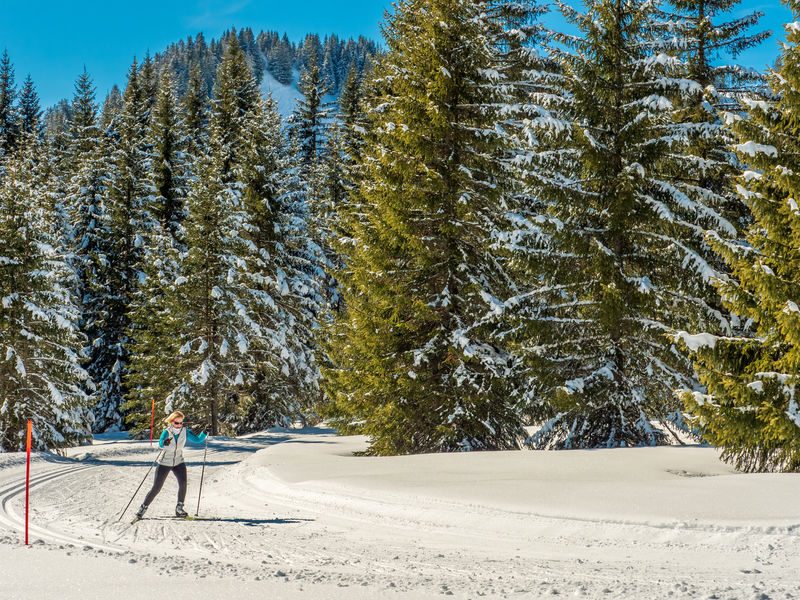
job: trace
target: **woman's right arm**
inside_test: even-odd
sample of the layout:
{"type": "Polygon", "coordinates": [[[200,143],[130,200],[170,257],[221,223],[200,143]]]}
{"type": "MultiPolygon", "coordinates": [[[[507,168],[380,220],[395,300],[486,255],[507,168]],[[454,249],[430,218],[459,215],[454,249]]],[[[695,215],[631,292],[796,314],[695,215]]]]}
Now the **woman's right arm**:
{"type": "Polygon", "coordinates": [[[165,429],[162,433],[159,439],[159,447],[164,449],[165,443],[168,439],[169,435],[169,431],[165,429]]]}

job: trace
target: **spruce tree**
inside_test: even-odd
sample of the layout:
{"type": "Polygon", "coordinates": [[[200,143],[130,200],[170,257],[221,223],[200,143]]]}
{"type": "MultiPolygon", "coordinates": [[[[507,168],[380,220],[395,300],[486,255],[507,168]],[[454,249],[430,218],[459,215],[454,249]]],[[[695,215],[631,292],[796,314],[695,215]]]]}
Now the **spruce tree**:
{"type": "Polygon", "coordinates": [[[705,259],[700,231],[719,228],[724,221],[710,194],[687,195],[670,182],[676,159],[671,150],[675,138],[684,139],[691,125],[674,123],[675,108],[683,98],[700,92],[699,85],[682,77],[681,64],[666,52],[675,51],[659,36],[653,4],[630,0],[601,0],[588,3],[584,12],[560,3],[561,12],[579,31],[575,35],[553,32],[550,56],[555,66],[533,73],[534,97],[543,107],[527,128],[531,147],[525,159],[531,202],[544,202],[545,206],[533,206],[516,234],[517,259],[528,268],[529,289],[505,301],[501,310],[512,317],[523,354],[535,376],[530,415],[546,422],[528,442],[539,448],[603,447],[662,444],[680,415],[672,391],[678,386],[694,384],[692,365],[669,336],[673,331],[697,324],[721,332],[730,326],[725,316],[707,301],[712,279],[720,274],[705,259]]]}
{"type": "MultiPolygon", "coordinates": [[[[771,99],[750,101],[747,117],[736,120],[734,128],[738,138],[737,154],[749,167],[737,180],[735,187],[751,212],[752,222],[747,230],[746,243],[734,243],[717,235],[710,235],[711,243],[731,268],[732,277],[718,280],[717,284],[726,306],[744,322],[742,335],[718,336],[713,329],[693,336],[683,332],[678,336],[694,351],[695,365],[706,391],[696,389],[683,395],[692,422],[709,442],[722,448],[722,458],[744,471],[800,471],[800,411],[795,393],[798,358],[798,334],[800,323],[797,300],[800,289],[798,274],[798,192],[800,188],[796,113],[800,104],[800,25],[792,23],[787,26],[787,39],[776,67],[768,76],[773,95],[771,99]]],[[[787,2],[795,18],[800,18],[800,3],[787,2]]]]}
{"type": "Polygon", "coordinates": [[[301,75],[299,85],[302,96],[297,102],[297,107],[291,119],[293,134],[297,138],[300,148],[303,170],[306,177],[310,179],[319,162],[323,145],[322,141],[330,116],[331,104],[324,99],[330,90],[327,83],[324,79],[320,68],[318,56],[313,50],[315,46],[311,44],[310,54],[307,58],[308,65],[301,75]]]}
{"type": "MultiPolygon", "coordinates": [[[[185,225],[188,250],[181,262],[180,275],[165,291],[165,310],[174,339],[179,345],[176,359],[166,377],[172,386],[164,404],[168,408],[183,408],[192,412],[194,421],[210,428],[213,434],[239,430],[243,412],[252,410],[251,401],[247,396],[258,376],[259,361],[269,349],[280,344],[282,333],[269,328],[270,315],[277,303],[269,290],[288,284],[279,271],[272,277],[267,276],[258,261],[273,261],[268,248],[258,248],[254,239],[262,229],[255,212],[261,197],[254,178],[271,177],[266,164],[252,164],[250,136],[261,142],[268,142],[260,135],[261,100],[245,56],[235,37],[231,38],[219,67],[209,123],[208,152],[203,156],[191,185],[188,200],[189,210],[185,225]]],[[[276,151],[267,144],[258,144],[257,151],[276,151]]],[[[261,393],[271,394],[268,381],[261,393]]],[[[274,208],[264,204],[261,209],[268,212],[274,208]]]]}
{"type": "Polygon", "coordinates": [[[112,245],[108,257],[112,305],[104,320],[104,343],[116,359],[111,371],[104,374],[96,411],[98,417],[95,429],[99,431],[120,429],[124,427],[121,408],[128,394],[126,379],[130,358],[130,346],[137,333],[131,322],[131,314],[135,309],[135,302],[143,298],[138,292],[146,276],[144,272],[145,249],[151,242],[156,227],[155,210],[155,189],[151,172],[152,148],[148,135],[151,99],[146,96],[150,87],[143,75],[144,67],[140,69],[135,60],[130,69],[123,99],[123,107],[111,136],[112,147],[111,158],[113,168],[107,199],[107,207],[112,245]]]}
{"type": "Polygon", "coordinates": [[[274,100],[269,98],[248,113],[245,139],[241,160],[240,176],[244,185],[243,200],[249,224],[244,237],[251,249],[245,258],[247,265],[242,276],[253,298],[252,315],[261,332],[250,352],[252,376],[245,386],[242,429],[251,431],[277,424],[287,426],[296,419],[305,420],[317,398],[319,375],[316,363],[314,331],[322,302],[318,290],[320,251],[311,238],[308,210],[295,158],[283,136],[281,118],[274,100]]]}
{"type": "Polygon", "coordinates": [[[157,199],[154,207],[155,217],[164,229],[168,230],[176,246],[180,244],[182,223],[186,213],[185,200],[187,189],[187,173],[185,143],[186,137],[179,111],[177,95],[174,82],[170,74],[165,71],[160,81],[158,95],[152,111],[149,135],[153,150],[153,175],[157,199]]]}
{"type": "Polygon", "coordinates": [[[15,72],[7,51],[4,51],[0,63],[0,161],[14,149],[18,135],[18,121],[16,101],[17,91],[15,84],[15,72]]]}
{"type": "Polygon", "coordinates": [[[77,277],[75,293],[80,311],[80,330],[87,343],[85,366],[92,383],[86,390],[91,392],[95,408],[95,426],[102,430],[122,423],[119,408],[120,349],[117,329],[112,328],[115,316],[119,314],[118,291],[114,288],[111,263],[114,247],[108,203],[113,167],[111,160],[112,143],[109,135],[105,135],[98,129],[98,118],[93,83],[86,71],[77,80],[72,104],[68,153],[62,164],[69,169],[70,177],[66,185],[65,204],[69,222],[68,239],[77,277]]]}
{"type": "Polygon", "coordinates": [[[41,135],[43,126],[42,119],[42,112],[40,106],[38,94],[30,74],[24,81],[22,90],[20,90],[18,111],[19,113],[19,131],[21,135],[30,134],[36,137],[41,135]]]}
{"type": "Polygon", "coordinates": [[[332,364],[323,370],[328,398],[324,412],[341,432],[369,435],[371,454],[402,454],[419,452],[518,448],[524,433],[512,377],[514,359],[493,335],[494,327],[483,322],[487,311],[516,290],[506,268],[491,246],[502,227],[508,192],[514,185],[503,158],[510,149],[508,136],[497,126],[516,86],[507,81],[505,58],[502,50],[503,22],[495,3],[460,0],[409,0],[399,3],[386,28],[388,51],[376,70],[375,90],[369,99],[370,125],[359,168],[358,201],[365,215],[353,221],[353,241],[340,251],[348,256],[348,266],[336,273],[344,293],[344,309],[329,332],[326,350],[332,364]]]}
{"type": "Polygon", "coordinates": [[[20,133],[14,153],[6,161],[6,173],[0,186],[0,451],[21,451],[25,447],[25,421],[32,418],[34,448],[44,450],[79,444],[90,439],[91,415],[84,389],[88,376],[82,367],[80,354],[83,341],[78,329],[79,314],[71,293],[73,272],[69,266],[60,241],[59,220],[45,191],[47,163],[40,135],[39,110],[33,86],[28,82],[24,88],[26,128],[20,133]]]}
{"type": "MultiPolygon", "coordinates": [[[[755,70],[728,63],[743,52],[761,43],[771,34],[767,31],[751,33],[764,13],[757,11],[725,20],[736,9],[739,2],[735,0],[670,0],[675,12],[666,13],[666,38],[671,41],[676,35],[680,39],[678,57],[682,59],[684,78],[698,84],[690,94],[677,98],[675,119],[680,125],[681,134],[673,142],[673,154],[678,155],[669,178],[677,189],[699,203],[712,205],[722,218],[715,229],[729,238],[740,237],[747,220],[747,209],[730,183],[742,167],[731,147],[736,139],[727,122],[731,116],[746,110],[740,99],[754,96],[764,84],[763,76],[755,70]]],[[[698,230],[696,236],[705,259],[724,269],[707,244],[702,242],[703,231],[698,230]]],[[[714,297],[708,301],[718,306],[719,300],[714,297]]]]}
{"type": "Polygon", "coordinates": [[[171,390],[171,380],[163,374],[169,370],[179,349],[175,337],[175,319],[181,319],[180,311],[172,313],[168,304],[170,297],[170,288],[180,276],[181,254],[185,249],[185,233],[183,225],[186,216],[187,170],[185,151],[186,140],[173,81],[166,71],[162,76],[147,135],[147,144],[152,147],[152,176],[155,196],[151,202],[153,222],[147,225],[148,235],[143,251],[140,274],[130,307],[130,361],[126,381],[128,391],[124,408],[129,414],[128,422],[136,431],[148,426],[151,402],[157,399],[159,411],[165,408],[165,401],[171,390]]]}
{"type": "Polygon", "coordinates": [[[199,158],[205,152],[207,139],[208,113],[208,96],[201,70],[197,64],[192,64],[187,90],[182,99],[182,110],[186,140],[187,162],[190,168],[199,158]]]}

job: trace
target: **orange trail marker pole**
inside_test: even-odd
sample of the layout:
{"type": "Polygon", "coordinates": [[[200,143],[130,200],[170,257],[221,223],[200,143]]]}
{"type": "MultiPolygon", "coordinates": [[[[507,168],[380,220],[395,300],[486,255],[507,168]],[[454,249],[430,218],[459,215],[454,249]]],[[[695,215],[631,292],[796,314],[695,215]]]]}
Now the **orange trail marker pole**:
{"type": "Polygon", "coordinates": [[[150,437],[150,444],[152,447],[153,441],[154,418],[155,412],[155,400],[153,397],[152,401],[151,416],[150,437]]]}
{"type": "Polygon", "coordinates": [[[27,423],[26,446],[26,489],[25,512],[25,545],[29,545],[29,498],[30,476],[30,463],[32,439],[32,420],[28,419],[27,423]]]}

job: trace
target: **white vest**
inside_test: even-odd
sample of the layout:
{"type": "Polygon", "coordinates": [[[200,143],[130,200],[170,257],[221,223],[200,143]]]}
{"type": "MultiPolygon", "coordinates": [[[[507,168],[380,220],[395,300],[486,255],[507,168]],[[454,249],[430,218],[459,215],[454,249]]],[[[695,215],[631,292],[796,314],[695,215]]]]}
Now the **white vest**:
{"type": "Polygon", "coordinates": [[[187,436],[186,427],[183,427],[178,435],[177,440],[172,434],[168,432],[168,438],[170,441],[170,445],[164,447],[162,455],[158,462],[161,466],[174,467],[184,462],[183,449],[186,444],[187,436]]]}

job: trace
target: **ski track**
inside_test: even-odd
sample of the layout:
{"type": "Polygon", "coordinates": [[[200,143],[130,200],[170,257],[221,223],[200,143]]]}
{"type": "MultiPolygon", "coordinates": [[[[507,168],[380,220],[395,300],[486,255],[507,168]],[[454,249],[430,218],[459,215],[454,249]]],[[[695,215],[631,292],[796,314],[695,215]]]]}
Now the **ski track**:
{"type": "MultiPolygon", "coordinates": [[[[229,521],[175,521],[157,518],[172,513],[176,485],[170,479],[142,522],[129,523],[149,484],[148,480],[120,523],[116,519],[143,476],[155,453],[136,444],[108,444],[79,454],[79,460],[37,460],[32,471],[31,537],[57,552],[113,555],[150,566],[162,573],[183,573],[196,576],[253,580],[275,577],[310,587],[317,583],[374,588],[376,597],[392,591],[418,592],[422,596],[535,598],[565,595],[590,598],[697,598],[774,600],[800,598],[800,590],[789,574],[796,572],[800,546],[797,527],[759,528],[634,523],[624,521],[554,518],[426,497],[413,506],[404,498],[390,494],[363,493],[347,488],[322,490],[283,482],[264,468],[244,469],[238,463],[260,449],[287,439],[284,433],[273,442],[268,438],[227,440],[209,445],[201,513],[229,521]]],[[[0,465],[0,529],[21,533],[24,527],[24,465],[15,459],[13,465],[0,465]]],[[[186,510],[194,514],[202,449],[186,450],[191,476],[186,510]]],[[[19,535],[1,540],[18,543],[19,535]]]]}

